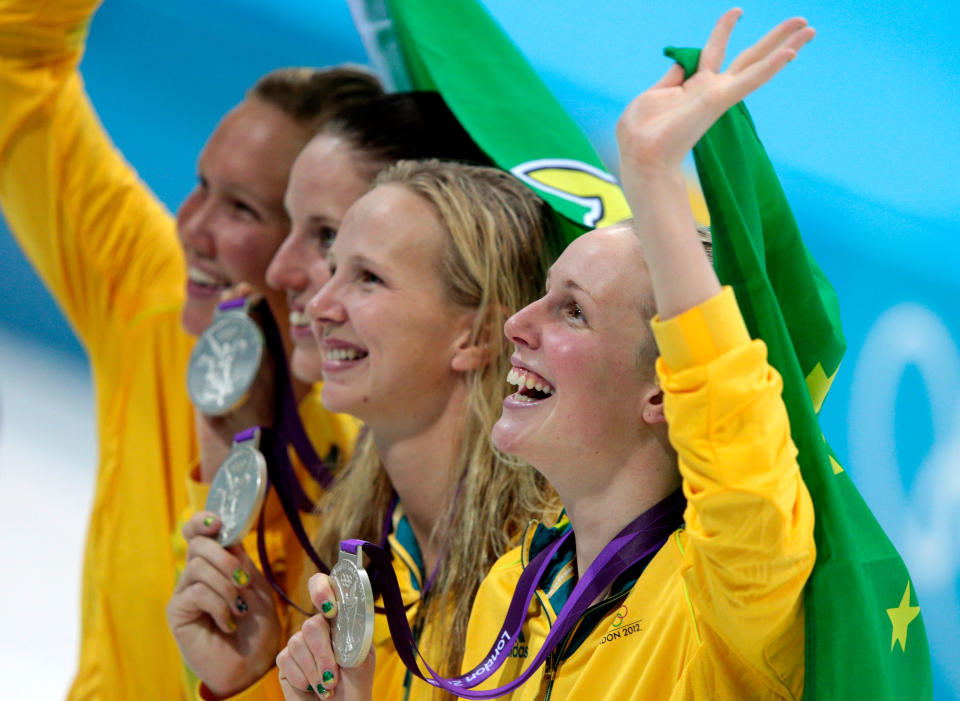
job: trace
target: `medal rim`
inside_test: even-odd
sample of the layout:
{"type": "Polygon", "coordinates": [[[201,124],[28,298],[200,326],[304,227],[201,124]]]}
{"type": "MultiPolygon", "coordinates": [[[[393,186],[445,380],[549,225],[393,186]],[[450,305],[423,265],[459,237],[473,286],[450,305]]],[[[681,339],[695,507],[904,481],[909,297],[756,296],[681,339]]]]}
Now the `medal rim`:
{"type": "Polygon", "coordinates": [[[337,562],[331,570],[329,575],[331,584],[338,601],[338,620],[341,613],[340,603],[343,599],[341,586],[335,574],[340,567],[351,567],[360,581],[364,596],[363,614],[364,618],[364,625],[362,641],[357,649],[359,652],[347,657],[337,644],[338,634],[338,628],[335,623],[331,638],[335,659],[338,665],[349,668],[357,667],[366,659],[372,646],[375,623],[374,601],[372,587],[369,576],[365,568],[358,561],[362,562],[362,549],[359,547],[356,554],[341,550],[337,562]]]}
{"type": "Polygon", "coordinates": [[[265,350],[265,338],[262,330],[257,322],[253,319],[242,309],[231,309],[224,311],[218,311],[211,323],[204,330],[191,351],[188,363],[187,380],[187,386],[188,394],[192,404],[205,416],[218,417],[228,414],[243,405],[247,398],[261,367],[265,350]],[[208,335],[213,335],[222,325],[230,323],[238,323],[251,325],[254,330],[253,334],[257,342],[255,365],[257,369],[241,392],[227,395],[227,400],[222,405],[203,401],[197,398],[197,390],[190,381],[191,374],[199,356],[204,343],[209,344],[205,339],[208,335]]]}
{"type": "Polygon", "coordinates": [[[225,541],[223,537],[222,523],[216,538],[218,543],[225,548],[235,544],[241,542],[252,529],[262,509],[266,494],[267,472],[267,466],[265,458],[259,450],[245,442],[233,446],[230,453],[218,469],[210,485],[205,506],[205,510],[220,514],[214,509],[210,508],[210,501],[214,494],[217,481],[224,467],[236,456],[246,452],[252,453],[257,469],[257,486],[254,498],[250,511],[243,521],[243,525],[238,528],[233,537],[225,541]]]}

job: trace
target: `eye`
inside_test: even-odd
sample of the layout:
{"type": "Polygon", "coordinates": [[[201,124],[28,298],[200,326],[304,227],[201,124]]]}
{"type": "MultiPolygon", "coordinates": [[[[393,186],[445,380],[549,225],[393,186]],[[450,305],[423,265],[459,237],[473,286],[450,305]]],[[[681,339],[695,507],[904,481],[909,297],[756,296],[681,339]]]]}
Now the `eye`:
{"type": "Polygon", "coordinates": [[[330,248],[337,235],[337,230],[331,227],[326,226],[322,226],[314,232],[314,237],[321,249],[325,250],[330,248]]]}
{"type": "Polygon", "coordinates": [[[261,219],[260,215],[253,207],[242,200],[234,198],[230,200],[230,205],[236,212],[242,216],[247,217],[256,221],[260,221],[261,219]]]}
{"type": "Polygon", "coordinates": [[[365,269],[361,269],[358,274],[358,278],[361,283],[370,284],[382,284],[383,282],[382,278],[370,271],[365,269]]]}
{"type": "Polygon", "coordinates": [[[584,324],[586,323],[586,318],[582,308],[577,302],[570,300],[572,301],[567,302],[564,308],[564,313],[567,318],[573,322],[584,324]]]}

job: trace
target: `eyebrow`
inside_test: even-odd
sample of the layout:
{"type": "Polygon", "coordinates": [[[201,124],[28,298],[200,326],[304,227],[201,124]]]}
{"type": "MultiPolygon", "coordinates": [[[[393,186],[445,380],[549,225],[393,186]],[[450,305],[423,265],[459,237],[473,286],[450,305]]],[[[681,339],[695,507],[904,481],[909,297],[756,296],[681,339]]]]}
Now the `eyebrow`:
{"type": "MultiPolygon", "coordinates": [[[[591,301],[596,301],[590,292],[575,281],[569,278],[565,278],[561,286],[565,289],[571,289],[580,292],[589,297],[591,301]]],[[[545,288],[549,290],[550,284],[550,279],[552,270],[548,270],[545,282],[545,288]]]]}

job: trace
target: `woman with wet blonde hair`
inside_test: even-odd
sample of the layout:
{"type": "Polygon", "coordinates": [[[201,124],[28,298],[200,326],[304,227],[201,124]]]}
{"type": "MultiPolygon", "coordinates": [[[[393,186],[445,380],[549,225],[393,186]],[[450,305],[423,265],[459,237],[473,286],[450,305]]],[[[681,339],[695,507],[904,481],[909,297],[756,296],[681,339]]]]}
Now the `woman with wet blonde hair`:
{"type": "MultiPolygon", "coordinates": [[[[405,603],[416,602],[406,613],[422,648],[447,672],[459,670],[471,604],[479,584],[493,562],[510,547],[531,519],[549,519],[557,512],[552,493],[529,467],[505,460],[488,438],[507,390],[510,346],[499,330],[509,315],[536,297],[544,282],[546,241],[552,233],[552,216],[544,203],[509,174],[489,168],[430,161],[406,162],[391,167],[378,178],[373,189],[350,209],[329,254],[333,276],[306,308],[327,358],[323,366],[325,405],[332,410],[352,413],[368,425],[346,474],[322,500],[323,523],[316,539],[320,557],[335,559],[341,540],[354,537],[379,542],[387,524],[388,542],[405,603]]],[[[376,698],[431,698],[439,692],[419,680],[410,681],[386,632],[375,635],[376,672],[372,655],[365,668],[376,698]]],[[[322,695],[330,693],[339,679],[332,657],[283,680],[289,694],[303,694],[308,684],[322,695]]],[[[324,614],[309,619],[277,659],[281,672],[298,654],[296,645],[330,633],[324,614]]],[[[316,602],[325,613],[332,616],[333,601],[316,602]]]]}

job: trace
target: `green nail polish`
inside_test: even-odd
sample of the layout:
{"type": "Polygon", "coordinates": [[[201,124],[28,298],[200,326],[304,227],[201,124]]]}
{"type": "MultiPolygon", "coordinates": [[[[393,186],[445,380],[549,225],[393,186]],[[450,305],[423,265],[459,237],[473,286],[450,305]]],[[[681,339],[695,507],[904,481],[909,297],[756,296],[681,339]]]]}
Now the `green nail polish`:
{"type": "Polygon", "coordinates": [[[313,690],[312,686],[309,684],[308,684],[305,690],[308,693],[312,692],[313,690]]]}
{"type": "Polygon", "coordinates": [[[245,570],[241,568],[236,568],[233,573],[233,578],[235,582],[238,586],[244,586],[250,582],[250,576],[245,570]]]}
{"type": "Polygon", "coordinates": [[[321,606],[321,609],[324,614],[330,613],[333,609],[333,603],[329,601],[324,601],[321,606]]]}
{"type": "Polygon", "coordinates": [[[203,526],[208,527],[212,525],[215,519],[211,516],[206,516],[203,521],[203,526]]]}
{"type": "Polygon", "coordinates": [[[316,692],[320,697],[324,699],[329,697],[330,693],[324,687],[317,683],[316,688],[316,692]]]}
{"type": "Polygon", "coordinates": [[[329,683],[334,680],[334,675],[331,671],[327,670],[322,673],[322,681],[325,683],[329,683]]]}

